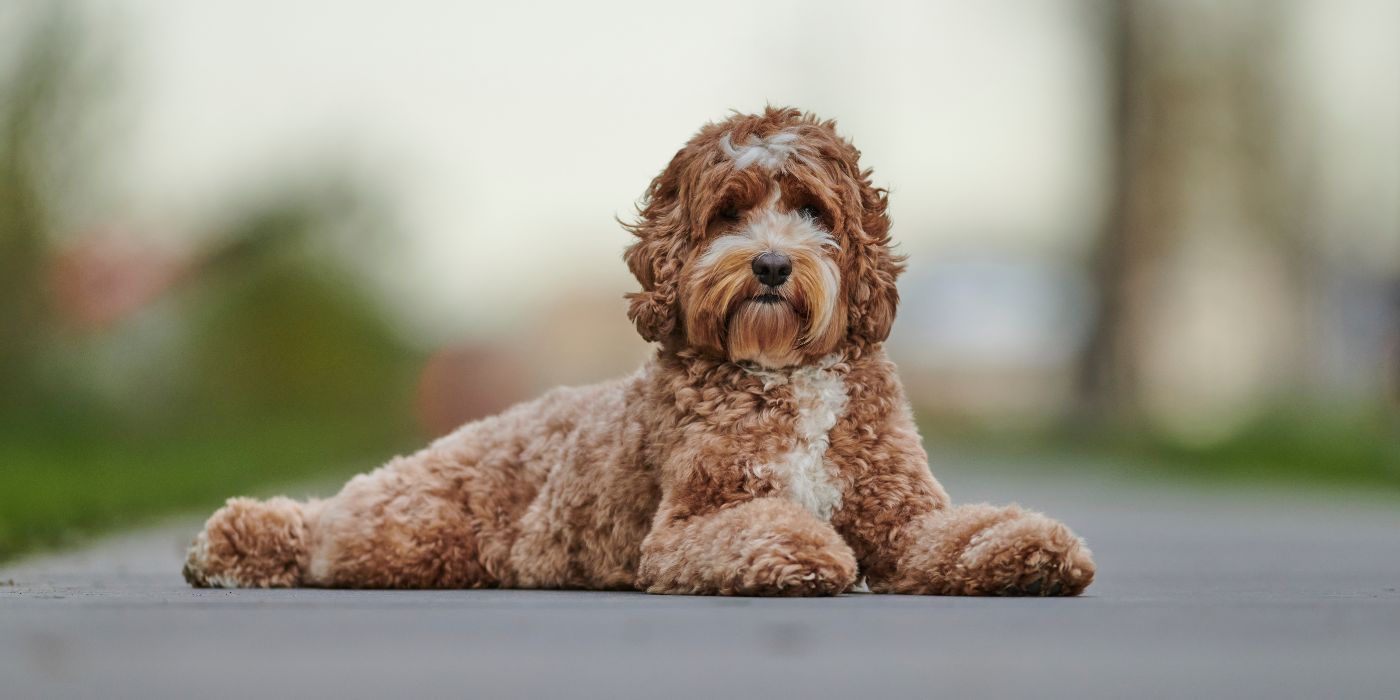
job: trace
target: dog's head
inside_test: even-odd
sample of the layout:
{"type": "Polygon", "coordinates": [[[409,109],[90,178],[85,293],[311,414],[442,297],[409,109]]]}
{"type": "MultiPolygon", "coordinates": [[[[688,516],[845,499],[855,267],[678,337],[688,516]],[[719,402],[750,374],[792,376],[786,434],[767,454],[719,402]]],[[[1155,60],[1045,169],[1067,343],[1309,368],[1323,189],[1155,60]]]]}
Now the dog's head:
{"type": "Polygon", "coordinates": [[[734,361],[751,361],[772,369],[809,363],[847,345],[868,346],[886,339],[899,301],[894,281],[903,268],[902,259],[891,253],[885,191],[870,184],[870,171],[859,166],[859,151],[835,132],[834,124],[796,110],[768,107],[762,115],[737,115],[701,129],[654,179],[642,201],[638,221],[627,228],[638,238],[623,256],[643,290],[629,294],[629,316],[644,338],[678,348],[687,347],[734,361]]]}

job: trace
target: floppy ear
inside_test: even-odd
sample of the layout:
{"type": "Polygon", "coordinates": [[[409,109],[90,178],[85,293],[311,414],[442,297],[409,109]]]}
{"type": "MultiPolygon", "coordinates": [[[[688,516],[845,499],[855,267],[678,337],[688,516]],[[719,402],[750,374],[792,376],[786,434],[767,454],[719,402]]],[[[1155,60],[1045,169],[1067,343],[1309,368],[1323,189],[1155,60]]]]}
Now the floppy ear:
{"type": "Polygon", "coordinates": [[[850,313],[849,325],[852,336],[869,344],[883,342],[889,335],[896,313],[899,297],[896,281],[905,268],[904,256],[894,254],[890,249],[891,241],[889,235],[890,222],[887,215],[887,191],[873,186],[870,180],[871,171],[867,170],[859,173],[858,182],[861,210],[861,230],[855,234],[860,240],[853,259],[848,296],[850,313]]]}
{"type": "Polygon", "coordinates": [[[638,239],[625,250],[624,259],[629,269],[641,285],[641,291],[625,294],[629,302],[628,316],[644,339],[650,342],[664,341],[679,331],[677,300],[681,262],[680,249],[684,242],[678,206],[678,194],[673,160],[671,166],[653,181],[639,208],[638,222],[622,225],[638,239]]]}

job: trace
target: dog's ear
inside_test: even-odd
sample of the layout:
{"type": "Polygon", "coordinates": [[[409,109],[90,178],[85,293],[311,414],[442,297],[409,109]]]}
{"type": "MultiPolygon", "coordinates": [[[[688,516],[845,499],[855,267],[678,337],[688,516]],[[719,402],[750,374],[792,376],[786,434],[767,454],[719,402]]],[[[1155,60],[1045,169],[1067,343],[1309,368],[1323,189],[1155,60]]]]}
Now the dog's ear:
{"type": "Polygon", "coordinates": [[[679,331],[677,300],[681,262],[681,248],[685,242],[679,206],[678,179],[674,173],[681,155],[679,152],[668,168],[652,182],[639,207],[638,221],[622,225],[638,239],[625,250],[624,259],[629,269],[641,285],[641,291],[625,294],[629,302],[628,316],[644,339],[650,342],[660,342],[672,337],[679,331]]]}
{"type": "Polygon", "coordinates": [[[887,213],[887,190],[871,185],[871,170],[856,173],[861,208],[860,231],[853,233],[860,243],[853,252],[848,290],[849,320],[849,331],[853,338],[871,344],[882,342],[888,337],[896,314],[899,298],[896,280],[905,268],[904,257],[891,252],[890,223],[887,213]]]}

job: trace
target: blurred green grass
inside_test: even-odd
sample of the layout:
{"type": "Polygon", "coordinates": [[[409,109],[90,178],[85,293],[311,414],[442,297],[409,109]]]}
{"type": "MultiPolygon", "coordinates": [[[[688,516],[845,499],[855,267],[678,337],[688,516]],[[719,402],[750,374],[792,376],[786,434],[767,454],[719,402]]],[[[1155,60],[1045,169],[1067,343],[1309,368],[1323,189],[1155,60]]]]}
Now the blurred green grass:
{"type": "Polygon", "coordinates": [[[388,420],[376,423],[304,415],[228,423],[163,434],[157,439],[119,435],[46,431],[32,426],[0,430],[0,561],[43,549],[68,546],[107,530],[140,525],[170,514],[210,511],[228,497],[321,479],[339,479],[370,468],[416,441],[404,425],[388,420]]]}
{"type": "Polygon", "coordinates": [[[987,430],[964,423],[928,419],[922,420],[929,443],[990,457],[1005,457],[1005,463],[1089,474],[1110,472],[1117,476],[1172,480],[1203,487],[1215,485],[1317,491],[1366,491],[1400,498],[1400,427],[1387,410],[1295,405],[1267,411],[1213,441],[1190,442],[1164,432],[1148,430],[1142,427],[1060,426],[1043,430],[987,430]]]}

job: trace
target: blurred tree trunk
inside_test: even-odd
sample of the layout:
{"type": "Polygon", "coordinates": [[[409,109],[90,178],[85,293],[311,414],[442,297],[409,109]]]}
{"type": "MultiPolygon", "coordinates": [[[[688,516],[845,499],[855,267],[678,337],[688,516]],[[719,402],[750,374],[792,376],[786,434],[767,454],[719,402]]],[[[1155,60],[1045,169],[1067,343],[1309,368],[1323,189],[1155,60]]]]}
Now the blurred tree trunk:
{"type": "Polygon", "coordinates": [[[1233,133],[1237,152],[1232,159],[1243,219],[1254,223],[1264,245],[1277,254],[1283,263],[1285,303],[1290,311],[1290,342],[1278,345],[1280,371],[1275,400],[1290,401],[1323,394],[1319,340],[1322,331],[1318,323],[1320,261],[1323,257],[1318,232],[1325,225],[1318,221],[1313,191],[1316,187],[1317,156],[1316,125],[1301,117],[1303,110],[1287,108],[1289,99],[1299,99],[1299,95],[1286,93],[1280,69],[1286,21],[1295,4],[1247,3],[1246,19],[1237,33],[1237,48],[1226,54],[1224,94],[1234,122],[1233,133]]]}
{"type": "Polygon", "coordinates": [[[1311,352],[1301,329],[1313,297],[1306,283],[1314,259],[1305,232],[1298,180],[1283,157],[1280,103],[1274,82],[1281,25],[1279,7],[1268,3],[1246,3],[1228,6],[1149,0],[1112,0],[1102,3],[1109,133],[1106,208],[1089,263],[1096,296],[1090,330],[1076,369],[1078,417],[1089,424],[1133,423],[1143,418],[1150,346],[1162,333],[1163,300],[1184,290],[1167,288],[1183,277],[1169,274],[1184,246],[1226,233],[1259,254],[1250,264],[1281,263],[1285,299],[1279,304],[1296,341],[1271,349],[1270,365],[1289,368],[1278,372],[1282,382],[1302,382],[1311,352]]]}
{"type": "Polygon", "coordinates": [[[1136,0],[1102,2],[1109,120],[1106,210],[1089,266],[1096,299],[1090,331],[1076,371],[1081,417],[1095,423],[1111,419],[1130,420],[1134,412],[1138,387],[1135,346],[1137,325],[1143,322],[1147,275],[1146,267],[1158,230],[1145,215],[1159,189],[1156,183],[1170,166],[1165,150],[1155,140],[1157,131],[1144,128],[1145,117],[1158,97],[1152,92],[1159,87],[1151,74],[1153,59],[1144,45],[1141,25],[1142,4],[1136,0]]]}
{"type": "MultiPolygon", "coordinates": [[[[7,34],[21,34],[21,46],[15,50],[15,65],[0,78],[0,395],[0,408],[23,409],[32,388],[37,354],[41,351],[45,321],[43,289],[43,266],[51,218],[42,191],[44,153],[40,135],[56,92],[62,90],[64,68],[62,28],[54,21],[36,23],[34,28],[9,26],[7,34]]],[[[16,8],[10,8],[14,15],[4,18],[17,24],[26,20],[16,8]]]]}

